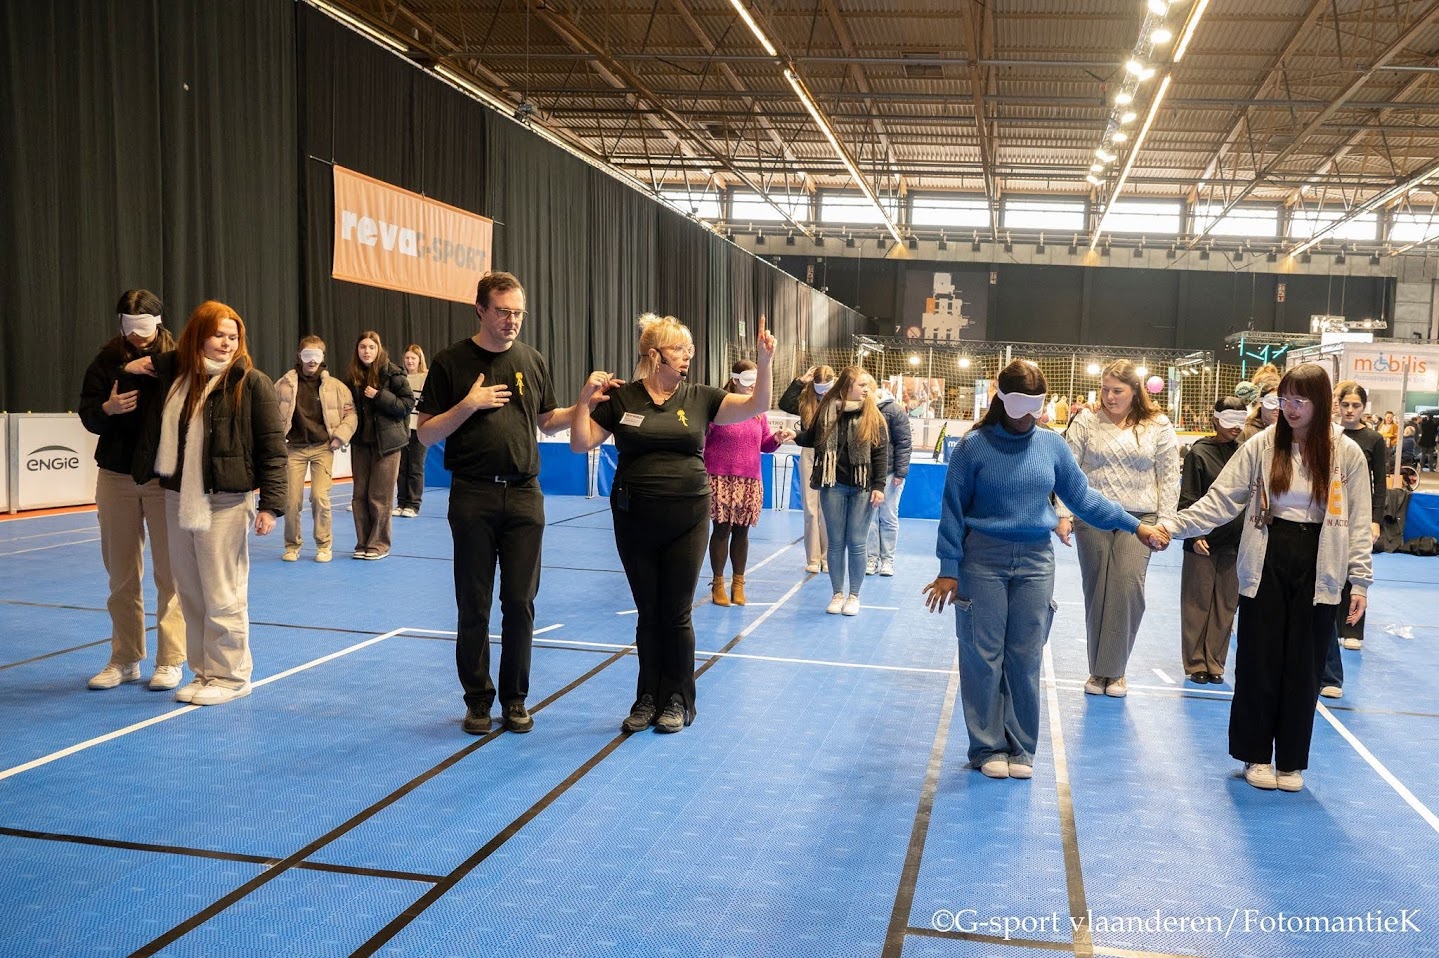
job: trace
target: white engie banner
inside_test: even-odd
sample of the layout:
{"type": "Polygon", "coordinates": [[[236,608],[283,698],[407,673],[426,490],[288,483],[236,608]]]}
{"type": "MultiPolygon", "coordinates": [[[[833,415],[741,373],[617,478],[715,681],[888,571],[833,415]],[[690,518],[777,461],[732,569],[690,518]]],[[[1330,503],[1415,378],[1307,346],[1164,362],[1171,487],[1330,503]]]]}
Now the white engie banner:
{"type": "Polygon", "coordinates": [[[1439,389],[1439,348],[1376,343],[1371,345],[1345,344],[1340,371],[1340,379],[1353,378],[1371,390],[1400,390],[1408,370],[1408,391],[1433,392],[1439,389]]]}
{"type": "Polygon", "coordinates": [[[25,510],[87,504],[93,504],[98,471],[93,457],[98,437],[87,431],[76,414],[13,414],[9,417],[11,461],[11,471],[15,481],[11,494],[12,509],[25,510]]]}

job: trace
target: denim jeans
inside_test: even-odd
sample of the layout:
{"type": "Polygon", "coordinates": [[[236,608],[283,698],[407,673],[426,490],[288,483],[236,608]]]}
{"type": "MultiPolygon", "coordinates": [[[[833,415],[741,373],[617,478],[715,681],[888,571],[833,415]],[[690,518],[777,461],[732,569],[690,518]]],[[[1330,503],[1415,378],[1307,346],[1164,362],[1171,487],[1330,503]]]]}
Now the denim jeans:
{"type": "MultiPolygon", "coordinates": [[[[1331,686],[1342,688],[1344,680],[1344,673],[1340,647],[1338,624],[1329,643],[1321,676],[1320,688],[1331,686]]],[[[1348,615],[1347,605],[1340,605],[1342,615],[1348,615]]],[[[1342,622],[1342,617],[1337,616],[1337,621],[1342,622]]]]}
{"type": "Polygon", "coordinates": [[[833,592],[858,595],[865,577],[866,542],[872,510],[869,489],[838,484],[820,489],[820,499],[828,540],[828,563],[833,592]],[[848,557],[849,586],[845,587],[846,553],[848,557]]]}
{"type": "Polygon", "coordinates": [[[868,557],[884,561],[893,561],[897,545],[898,531],[898,509],[905,482],[904,478],[896,481],[892,474],[886,483],[884,501],[874,512],[874,518],[870,525],[867,544],[868,557]]]}
{"type": "Polygon", "coordinates": [[[1039,734],[1041,657],[1053,622],[1054,556],[1050,540],[1022,543],[1008,542],[971,529],[965,535],[956,616],[963,710],[969,737],[968,759],[976,767],[995,755],[1006,755],[1016,764],[1032,764],[1039,734]]]}

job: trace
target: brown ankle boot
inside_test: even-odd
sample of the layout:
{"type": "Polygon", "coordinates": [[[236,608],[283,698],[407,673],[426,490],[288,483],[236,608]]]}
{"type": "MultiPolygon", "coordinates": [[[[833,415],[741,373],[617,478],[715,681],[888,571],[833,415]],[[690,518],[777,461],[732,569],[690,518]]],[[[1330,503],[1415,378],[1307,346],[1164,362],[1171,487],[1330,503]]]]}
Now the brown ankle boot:
{"type": "Polygon", "coordinates": [[[711,596],[713,604],[717,606],[729,606],[731,603],[726,591],[724,576],[714,576],[712,580],[712,592],[711,596]]]}
{"type": "Polygon", "coordinates": [[[741,606],[746,605],[746,599],[744,589],[744,575],[735,575],[732,580],[731,595],[731,600],[734,605],[741,606]]]}

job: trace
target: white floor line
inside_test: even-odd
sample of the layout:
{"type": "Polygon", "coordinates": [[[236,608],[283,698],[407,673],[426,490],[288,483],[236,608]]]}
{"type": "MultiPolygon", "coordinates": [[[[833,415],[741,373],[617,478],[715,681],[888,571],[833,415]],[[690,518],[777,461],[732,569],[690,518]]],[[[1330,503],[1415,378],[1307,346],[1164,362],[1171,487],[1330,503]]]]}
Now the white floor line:
{"type": "Polygon", "coordinates": [[[3,540],[5,545],[21,541],[42,538],[48,538],[63,535],[86,534],[94,534],[97,530],[97,526],[54,531],[21,536],[16,536],[3,540]]]}
{"type": "Polygon", "coordinates": [[[23,554],[74,545],[96,542],[100,542],[100,536],[95,537],[48,545],[18,550],[12,552],[0,553],[0,558],[8,557],[23,554]]]}
{"type": "Polygon", "coordinates": [[[1356,751],[1403,800],[1435,831],[1439,833],[1439,817],[1425,805],[1365,747],[1353,733],[1335,717],[1328,708],[1321,704],[1317,707],[1319,713],[1356,751]]]}
{"type": "Polygon", "coordinates": [[[747,575],[773,561],[793,547],[798,542],[791,542],[776,551],[769,556],[752,566],[747,570],[747,575]]]}
{"type": "MultiPolygon", "coordinates": [[[[196,710],[203,706],[183,705],[176,709],[126,727],[76,744],[50,754],[0,772],[0,781],[42,766],[85,750],[196,710]]],[[[257,688],[367,647],[406,631],[405,629],[396,629],[253,683],[257,688]]]]}
{"type": "Polygon", "coordinates": [[[1176,685],[1175,680],[1162,670],[1158,668],[1153,668],[1152,671],[1167,685],[1172,686],[1176,685]]]}
{"type": "Polygon", "coordinates": [[[637,609],[629,609],[621,611],[614,613],[617,615],[637,615],[637,609]]]}
{"type": "MultiPolygon", "coordinates": [[[[1071,788],[1068,769],[1061,714],[1053,662],[1051,645],[1046,642],[1043,648],[1042,669],[1042,683],[1046,688],[1047,708],[1057,795],[1061,802],[1060,811],[1061,826],[1066,821],[1065,800],[1071,788]]],[[[1093,950],[1092,934],[1087,923],[1082,923],[1072,931],[1076,955],[1093,950]]]]}
{"type": "MultiPolygon", "coordinates": [[[[1226,698],[1232,697],[1233,692],[1225,690],[1213,690],[1198,688],[1143,685],[1131,683],[1127,686],[1130,692],[1145,692],[1195,695],[1193,694],[1210,695],[1226,698]]],[[[1046,682],[1052,682],[1060,687],[1078,689],[1084,685],[1083,680],[1073,679],[1045,679],[1046,682]]]]}
{"type": "Polygon", "coordinates": [[[890,611],[900,611],[900,607],[877,606],[864,604],[859,607],[862,609],[890,611]]]}
{"type": "MultiPolygon", "coordinates": [[[[547,633],[563,627],[563,623],[559,623],[544,627],[533,631],[532,635],[539,635],[547,633]]],[[[503,639],[502,634],[491,633],[488,638],[495,639],[503,639]]],[[[405,631],[416,631],[418,630],[406,630],[405,631]]]]}

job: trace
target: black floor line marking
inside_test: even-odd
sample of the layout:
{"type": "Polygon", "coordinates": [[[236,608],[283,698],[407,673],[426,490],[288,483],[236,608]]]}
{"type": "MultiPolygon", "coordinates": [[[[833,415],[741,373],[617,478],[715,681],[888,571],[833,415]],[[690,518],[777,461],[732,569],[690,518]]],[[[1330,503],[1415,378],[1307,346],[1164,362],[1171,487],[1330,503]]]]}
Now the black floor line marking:
{"type": "MultiPolygon", "coordinates": [[[[630,734],[622,732],[604,746],[532,806],[513,820],[501,831],[453,871],[418,899],[351,954],[348,958],[368,958],[385,945],[522,829],[623,744],[630,734]]],[[[746,637],[748,629],[729,640],[721,651],[728,652],[746,637]]],[[[717,656],[709,659],[695,673],[696,681],[721,658],[717,656]]],[[[692,609],[708,601],[706,597],[695,601],[692,609]]]]}
{"type": "Polygon", "coordinates": [[[111,640],[109,637],[95,641],[43,654],[26,659],[0,665],[0,671],[32,663],[73,652],[97,646],[110,644],[111,640]]]}
{"type": "Polygon", "coordinates": [[[956,667],[950,674],[922,785],[905,860],[898,885],[882,952],[882,958],[901,958],[906,931],[909,925],[922,858],[943,763],[959,685],[959,675],[956,667]]]}
{"type": "MultiPolygon", "coordinates": [[[[0,604],[12,605],[41,608],[95,612],[105,613],[108,609],[97,607],[90,607],[57,603],[50,603],[11,599],[0,599],[0,604]]],[[[154,613],[146,613],[147,618],[153,617],[154,613]]]]}
{"type": "Polygon", "coordinates": [[[607,506],[603,508],[558,520],[546,523],[547,526],[557,526],[580,519],[610,512],[610,508],[607,506]]]}
{"type": "MultiPolygon", "coordinates": [[[[309,843],[192,916],[131,953],[130,958],[147,958],[154,955],[290,869],[298,866],[318,851],[354,829],[468,756],[503,733],[503,725],[471,743],[309,843]]],[[[536,705],[530,712],[537,714],[624,657],[626,653],[618,653],[592,668],[536,705]]]]}
{"type": "MultiPolygon", "coordinates": [[[[255,864],[268,868],[280,860],[272,857],[221,851],[66,834],[42,832],[0,826],[0,835],[12,837],[172,855],[255,864]]],[[[441,880],[439,876],[409,872],[316,862],[305,862],[295,866],[302,869],[400,880],[431,884],[441,880]]]]}

